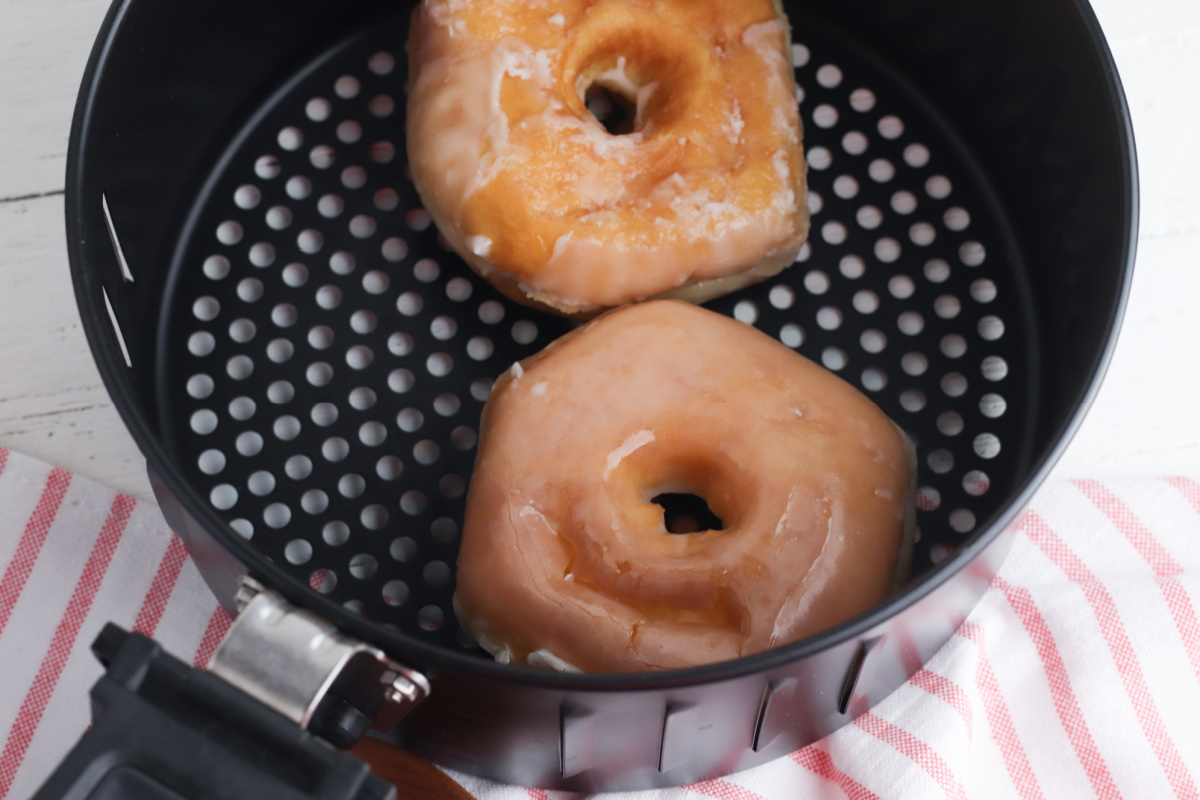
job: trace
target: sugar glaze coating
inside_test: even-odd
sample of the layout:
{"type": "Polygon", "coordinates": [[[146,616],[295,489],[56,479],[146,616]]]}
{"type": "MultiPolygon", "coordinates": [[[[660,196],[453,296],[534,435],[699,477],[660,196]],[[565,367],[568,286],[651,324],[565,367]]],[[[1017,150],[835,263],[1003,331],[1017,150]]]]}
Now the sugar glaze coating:
{"type": "Polygon", "coordinates": [[[455,609],[465,628],[501,661],[566,670],[625,672],[684,667],[736,658],[807,637],[865,611],[886,598],[909,565],[915,516],[914,451],[904,434],[866,397],[831,373],[747,325],[678,301],[655,301],[607,313],[504,373],[486,406],[458,564],[455,609]],[[650,501],[661,493],[690,493],[704,497],[724,529],[674,535],[665,528],[663,508],[650,501]]]}
{"type": "Polygon", "coordinates": [[[776,274],[793,260],[808,230],[800,124],[794,92],[788,23],[772,0],[424,0],[411,25],[407,136],[411,175],[425,205],[449,245],[479,273],[515,299],[567,314],[584,314],[664,294],[700,302],[776,274]],[[630,104],[633,131],[611,135],[584,104],[590,88],[601,87],[630,104]]]}

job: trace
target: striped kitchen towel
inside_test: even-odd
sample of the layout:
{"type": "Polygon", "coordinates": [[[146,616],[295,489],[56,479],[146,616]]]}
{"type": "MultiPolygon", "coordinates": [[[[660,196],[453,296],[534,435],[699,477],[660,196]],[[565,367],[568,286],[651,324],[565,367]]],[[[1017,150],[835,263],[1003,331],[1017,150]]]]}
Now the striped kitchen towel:
{"type": "MultiPolygon", "coordinates": [[[[1049,482],[1018,522],[1020,535],[998,578],[951,642],[894,694],[822,742],[756,769],[679,789],[614,795],[629,800],[780,800],[796,798],[1200,798],[1200,516],[1200,482],[1187,478],[1049,482]]],[[[31,795],[89,724],[88,690],[102,672],[87,646],[106,621],[154,635],[171,653],[204,664],[229,625],[178,541],[169,535],[157,509],[26,457],[0,449],[0,738],[0,800],[23,800],[31,795]]],[[[454,777],[482,800],[565,800],[579,795],[503,786],[455,773],[454,777]]]]}
{"type": "MultiPolygon", "coordinates": [[[[675,790],[604,796],[626,800],[793,800],[797,798],[906,799],[1012,798],[1058,800],[1065,798],[1197,798],[1200,781],[1200,554],[1200,482],[1187,478],[1049,481],[1017,523],[1020,533],[999,575],[955,637],[903,687],[845,727],[812,746],[753,770],[675,790]]],[[[580,795],[503,787],[456,774],[466,788],[485,800],[566,800],[580,795]]]]}
{"type": "Polygon", "coordinates": [[[104,671],[90,651],[90,644],[107,621],[154,636],[167,650],[198,665],[205,664],[230,625],[179,541],[170,534],[157,508],[28,457],[0,448],[0,739],[0,800],[24,800],[33,794],[91,722],[88,691],[104,671]]]}

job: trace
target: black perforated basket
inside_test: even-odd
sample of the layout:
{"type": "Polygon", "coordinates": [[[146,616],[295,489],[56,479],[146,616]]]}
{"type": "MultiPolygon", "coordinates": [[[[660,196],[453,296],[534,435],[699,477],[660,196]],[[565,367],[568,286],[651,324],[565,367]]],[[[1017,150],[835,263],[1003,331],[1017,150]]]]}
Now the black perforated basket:
{"type": "Polygon", "coordinates": [[[894,689],[950,636],[986,587],[1006,549],[1005,529],[1062,451],[1094,394],[1111,351],[1131,275],[1136,227],[1136,171],[1130,122],[1111,58],[1086,0],[811,0],[787,5],[809,169],[812,236],[794,265],[776,278],[708,304],[764,331],[859,387],[913,437],[919,452],[919,536],[911,585],[887,604],[809,640],[741,660],[683,671],[618,676],[554,674],[495,664],[459,632],[451,607],[457,546],[482,409],[495,376],[568,330],[571,323],[514,304],[490,288],[443,246],[408,179],[404,133],[408,6],[366,0],[273,2],[117,0],[105,21],[87,70],[72,131],[67,189],[68,251],[83,322],[106,386],[147,458],[164,513],[227,608],[245,574],[430,677],[433,693],[390,737],[448,766],[515,783],[584,790],[673,785],[762,763],[827,734],[894,689]]]}

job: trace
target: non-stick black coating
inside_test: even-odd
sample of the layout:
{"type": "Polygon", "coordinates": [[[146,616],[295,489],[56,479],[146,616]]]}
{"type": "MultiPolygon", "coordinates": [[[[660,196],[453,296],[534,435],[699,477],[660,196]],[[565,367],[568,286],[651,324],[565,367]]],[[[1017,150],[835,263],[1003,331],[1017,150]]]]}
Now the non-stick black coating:
{"type": "MultiPolygon", "coordinates": [[[[452,567],[455,536],[446,522],[461,515],[462,494],[438,487],[446,474],[468,479],[471,453],[450,440],[479,413],[471,383],[538,349],[566,325],[494,297],[409,214],[416,204],[402,173],[403,13],[361,27],[379,9],[374,5],[178,6],[166,15],[147,3],[115,5],[89,70],[74,131],[68,209],[73,265],[88,335],[117,404],[164,482],[164,506],[226,603],[242,562],[292,596],[427,669],[485,676],[519,695],[516,686],[646,690],[670,709],[669,685],[709,687],[731,697],[762,692],[717,686],[720,679],[808,670],[807,720],[776,746],[794,745],[839,725],[837,715],[810,703],[817,686],[837,686],[851,654],[842,644],[924,596],[915,649],[926,657],[951,628],[930,619],[930,605],[967,612],[985,574],[942,582],[976,555],[1017,508],[1075,423],[1109,349],[1128,278],[1134,216],[1131,140],[1119,93],[1091,18],[1074,4],[979,3],[966,10],[942,3],[815,4],[791,10],[797,39],[810,49],[799,71],[810,156],[825,147],[833,166],[809,172],[819,203],[811,252],[780,279],[712,304],[793,343],[802,328],[800,352],[835,365],[854,384],[886,384],[871,395],[919,441],[924,491],[918,571],[945,564],[899,601],[840,631],[755,659],[691,672],[608,680],[537,675],[461,659],[448,601],[453,585],[430,560],[452,567]],[[219,523],[207,503],[221,484],[238,489],[238,504],[219,515],[255,526],[248,548],[219,523]],[[121,279],[99,208],[104,194],[135,282],[121,279]],[[123,333],[133,368],[126,369],[103,303],[102,283],[123,333]],[[400,456],[405,473],[391,482],[371,473],[382,454],[400,456]],[[268,225],[264,211],[285,204],[293,216],[285,237],[268,225]],[[355,440],[366,421],[385,426],[385,450],[355,440]],[[319,253],[300,253],[296,233],[309,227],[325,234],[319,253]],[[288,477],[287,458],[303,452],[314,466],[300,484],[288,477]],[[199,458],[205,450],[221,450],[226,464],[216,477],[202,474],[199,458]],[[436,352],[451,354],[456,367],[443,377],[431,376],[426,358],[436,352]],[[374,334],[354,333],[352,310],[371,310],[379,322],[374,334]],[[337,380],[315,387],[304,376],[316,362],[334,366],[337,380]],[[338,193],[345,207],[332,223],[315,204],[326,193],[338,193]],[[329,99],[334,115],[319,124],[305,114],[312,97],[329,99]],[[358,145],[340,142],[336,125],[351,117],[363,127],[358,145]],[[260,454],[240,456],[236,437],[251,431],[264,437],[260,454]],[[243,226],[236,246],[220,245],[215,229],[229,219],[243,226]],[[288,125],[300,127],[306,143],[293,152],[281,147],[278,135],[288,125]],[[285,181],[299,173],[314,183],[307,198],[288,197],[285,181]],[[323,458],[325,442],[339,436],[350,445],[346,462],[323,458]],[[353,525],[345,544],[330,544],[323,532],[331,520],[353,525]],[[415,437],[402,430],[399,414],[412,407],[426,419],[415,437]],[[262,155],[280,159],[281,175],[263,180],[253,169],[262,155]],[[493,353],[478,363],[466,349],[475,335],[488,335],[493,353]],[[374,361],[357,371],[344,359],[360,343],[370,347],[374,361]],[[217,431],[199,437],[191,427],[197,411],[212,411],[217,431]],[[268,342],[288,338],[294,354],[281,365],[267,354],[268,342]],[[266,393],[280,379],[292,383],[296,398],[276,405],[266,393]],[[237,207],[234,192],[248,183],[262,195],[252,210],[237,207]],[[413,372],[413,389],[401,394],[387,388],[396,368],[413,372]],[[335,164],[320,170],[311,158],[315,143],[333,145],[335,164]],[[278,417],[291,415],[301,425],[294,440],[274,436],[278,417]],[[378,75],[368,59],[380,50],[395,55],[396,70],[378,75]],[[214,281],[203,267],[213,254],[230,259],[229,273],[214,281]],[[440,444],[435,463],[423,466],[412,447],[424,440],[440,444]],[[360,385],[376,393],[371,409],[355,409],[348,392],[360,385]],[[338,420],[327,428],[312,417],[318,402],[338,406],[338,420]],[[376,230],[360,239],[347,224],[361,212],[372,216],[376,230]],[[504,306],[502,328],[479,318],[485,300],[504,306]],[[875,106],[856,112],[850,95],[861,86],[874,91],[875,106]],[[249,248],[262,241],[276,249],[269,264],[254,266],[249,248]],[[329,506],[310,516],[302,498],[312,490],[325,492],[329,506]],[[353,252],[355,268],[340,276],[328,259],[335,252],[353,252]],[[296,307],[296,323],[280,327],[271,318],[280,302],[296,307]],[[360,79],[356,96],[340,98],[335,81],[345,73],[360,79]],[[362,508],[377,505],[388,514],[382,528],[363,523],[362,508]],[[332,569],[338,584],[322,599],[298,586],[328,581],[332,569]],[[391,141],[398,155],[383,164],[366,145],[391,141]],[[377,296],[361,280],[378,268],[390,284],[377,296]],[[407,257],[390,262],[382,242],[404,238],[407,257]],[[393,98],[391,114],[373,115],[368,101],[382,93],[393,98]],[[367,166],[364,185],[347,187],[342,168],[367,166]],[[318,287],[340,287],[338,308],[322,308],[318,287]],[[308,282],[292,286],[283,267],[305,262],[308,282]],[[212,354],[189,354],[196,333],[213,336],[212,354]],[[888,344],[878,354],[860,335],[869,329],[883,332],[888,344]],[[856,178],[859,192],[849,199],[834,186],[842,174],[856,178]],[[407,317],[400,295],[421,293],[422,312],[407,317]],[[458,323],[454,336],[441,340],[434,321],[443,315],[458,323]],[[895,211],[899,190],[918,199],[916,214],[895,211]],[[452,279],[472,287],[467,303],[446,295],[452,279]],[[999,340],[980,335],[984,316],[1004,324],[999,340]],[[213,394],[187,390],[189,378],[213,377],[213,394]],[[409,515],[401,498],[422,491],[425,508],[409,515]],[[443,418],[433,403],[451,393],[459,409],[443,418]],[[829,129],[813,116],[825,104],[839,115],[829,129]],[[530,342],[512,334],[519,320],[538,327],[530,342]],[[923,328],[909,337],[900,316],[916,313],[923,328]],[[870,177],[879,158],[892,165],[893,178],[870,177]],[[863,155],[844,136],[855,130],[868,137],[863,155]],[[396,580],[408,590],[400,606],[386,587],[396,580]],[[819,77],[828,63],[840,67],[839,82],[819,77]],[[928,183],[937,174],[949,178],[950,195],[928,183]],[[355,616],[398,627],[402,637],[355,616]],[[348,618],[329,599],[354,606],[348,618]]],[[[526,781],[535,758],[496,763],[505,743],[453,746],[445,715],[463,714],[439,703],[416,720],[427,745],[464,767],[526,781]]],[[[648,785],[693,777],[733,746],[712,746],[694,763],[657,777],[606,764],[580,785],[648,785]]],[[[881,666],[859,683],[862,698],[877,700],[904,676],[881,666]]],[[[505,716],[464,716],[461,727],[478,729],[505,716]]],[[[912,609],[895,619],[913,627],[912,609]]]]}

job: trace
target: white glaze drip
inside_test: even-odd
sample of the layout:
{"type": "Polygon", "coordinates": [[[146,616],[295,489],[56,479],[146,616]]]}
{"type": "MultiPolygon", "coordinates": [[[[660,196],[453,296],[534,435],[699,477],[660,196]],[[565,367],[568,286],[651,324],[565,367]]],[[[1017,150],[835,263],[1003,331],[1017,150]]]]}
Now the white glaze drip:
{"type": "Polygon", "coordinates": [[[493,244],[492,240],[485,236],[478,235],[466,237],[466,243],[469,249],[475,254],[482,257],[486,257],[490,254],[493,244]]]}
{"type": "Polygon", "coordinates": [[[615,450],[609,453],[606,460],[606,469],[604,475],[606,479],[625,457],[655,440],[655,434],[649,430],[642,430],[632,434],[615,450]]]}
{"type": "Polygon", "coordinates": [[[559,657],[547,649],[540,649],[529,654],[527,661],[530,667],[546,668],[563,673],[577,673],[582,672],[578,668],[559,657]]]}

